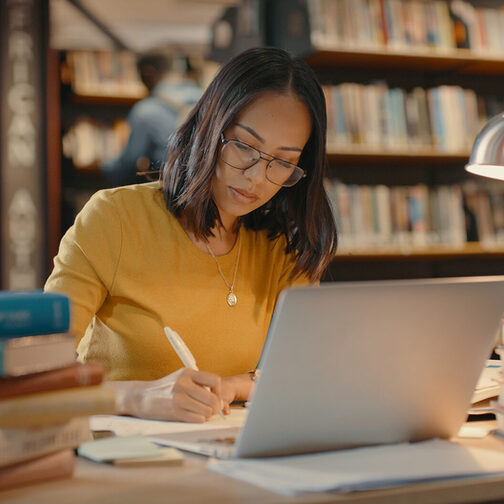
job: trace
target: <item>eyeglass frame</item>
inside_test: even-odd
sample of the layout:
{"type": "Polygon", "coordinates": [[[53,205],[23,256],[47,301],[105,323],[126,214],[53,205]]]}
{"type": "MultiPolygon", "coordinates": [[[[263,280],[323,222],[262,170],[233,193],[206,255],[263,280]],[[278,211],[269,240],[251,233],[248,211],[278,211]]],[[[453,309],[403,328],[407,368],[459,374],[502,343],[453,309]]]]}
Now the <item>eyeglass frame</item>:
{"type": "Polygon", "coordinates": [[[231,167],[244,172],[252,167],[260,161],[261,159],[267,161],[265,173],[266,179],[273,184],[282,187],[293,187],[304,178],[307,176],[306,171],[302,168],[295,164],[279,158],[276,158],[240,140],[234,139],[226,139],[223,132],[221,132],[221,141],[224,146],[232,141],[240,143],[259,153],[259,157],[256,161],[246,168],[240,168],[233,165],[223,160],[224,163],[231,167]],[[268,178],[268,167],[272,161],[280,161],[286,163],[295,167],[303,172],[302,176],[293,184],[288,186],[281,184],[276,183],[268,178]],[[270,159],[263,157],[264,155],[272,158],[270,159]]]}

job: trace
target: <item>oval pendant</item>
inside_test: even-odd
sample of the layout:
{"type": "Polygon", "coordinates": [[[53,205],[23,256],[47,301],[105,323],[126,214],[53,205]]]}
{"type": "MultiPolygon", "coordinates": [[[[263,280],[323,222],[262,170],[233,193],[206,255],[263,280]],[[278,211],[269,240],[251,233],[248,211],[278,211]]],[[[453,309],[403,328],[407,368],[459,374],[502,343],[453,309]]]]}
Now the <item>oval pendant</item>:
{"type": "Polygon", "coordinates": [[[228,304],[230,307],[234,307],[237,303],[237,298],[235,294],[231,291],[227,294],[226,300],[228,304]]]}

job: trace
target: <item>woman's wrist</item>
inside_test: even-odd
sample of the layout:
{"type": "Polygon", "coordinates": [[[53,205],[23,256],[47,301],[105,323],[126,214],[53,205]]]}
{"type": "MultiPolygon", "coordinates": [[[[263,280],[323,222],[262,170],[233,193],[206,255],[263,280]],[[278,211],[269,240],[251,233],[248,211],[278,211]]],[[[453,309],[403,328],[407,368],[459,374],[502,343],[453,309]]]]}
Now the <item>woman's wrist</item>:
{"type": "Polygon", "coordinates": [[[138,414],[134,406],[135,402],[136,389],[137,381],[107,381],[106,384],[114,389],[115,393],[115,404],[116,414],[123,415],[133,415],[138,414]]]}
{"type": "Polygon", "coordinates": [[[230,380],[231,385],[234,389],[234,401],[246,401],[248,400],[254,384],[250,377],[248,373],[243,374],[231,376],[223,379],[226,380],[230,380]]]}

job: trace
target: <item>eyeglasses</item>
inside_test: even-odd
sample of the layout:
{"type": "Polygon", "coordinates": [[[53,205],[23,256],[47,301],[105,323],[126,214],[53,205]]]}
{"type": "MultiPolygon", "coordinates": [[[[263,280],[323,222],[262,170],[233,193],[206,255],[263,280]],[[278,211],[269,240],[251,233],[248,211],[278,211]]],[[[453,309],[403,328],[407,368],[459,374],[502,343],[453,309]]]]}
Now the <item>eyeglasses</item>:
{"type": "Polygon", "coordinates": [[[270,156],[243,142],[234,139],[226,140],[223,133],[221,133],[221,140],[223,144],[220,155],[223,162],[234,168],[245,171],[253,166],[261,159],[267,161],[266,172],[266,179],[276,185],[287,187],[293,186],[300,180],[306,176],[305,170],[296,165],[276,158],[268,159],[264,155],[270,156]]]}

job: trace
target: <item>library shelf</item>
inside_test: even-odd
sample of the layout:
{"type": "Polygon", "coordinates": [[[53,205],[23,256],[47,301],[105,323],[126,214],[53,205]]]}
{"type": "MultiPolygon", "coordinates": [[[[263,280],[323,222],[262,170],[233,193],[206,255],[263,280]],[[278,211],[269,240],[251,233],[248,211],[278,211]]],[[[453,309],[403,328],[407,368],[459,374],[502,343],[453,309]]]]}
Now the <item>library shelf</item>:
{"type": "Polygon", "coordinates": [[[121,106],[130,107],[145,97],[145,96],[114,95],[104,94],[93,94],[71,93],[69,96],[69,101],[76,104],[116,105],[121,106]]]}
{"type": "Polygon", "coordinates": [[[431,166],[441,166],[445,164],[460,163],[461,165],[467,162],[470,155],[470,151],[455,152],[445,152],[433,147],[410,147],[400,148],[372,147],[365,145],[356,144],[347,146],[343,145],[327,144],[327,155],[330,162],[339,163],[345,163],[382,164],[387,163],[400,164],[413,162],[431,166]]]}
{"type": "Polygon", "coordinates": [[[357,249],[355,251],[345,250],[338,252],[334,260],[335,262],[356,261],[367,261],[372,260],[376,261],[400,259],[424,260],[426,261],[440,259],[461,258],[504,259],[504,244],[494,245],[486,245],[476,242],[471,242],[460,246],[444,245],[429,246],[421,247],[412,245],[373,247],[357,249]]]}
{"type": "Polygon", "coordinates": [[[467,49],[434,49],[414,47],[408,47],[403,49],[383,47],[379,48],[339,47],[319,46],[303,58],[312,68],[333,68],[337,67],[351,69],[376,69],[384,71],[398,70],[407,72],[442,73],[453,73],[461,75],[483,76],[487,75],[504,76],[504,54],[481,52],[477,52],[467,49]]]}

